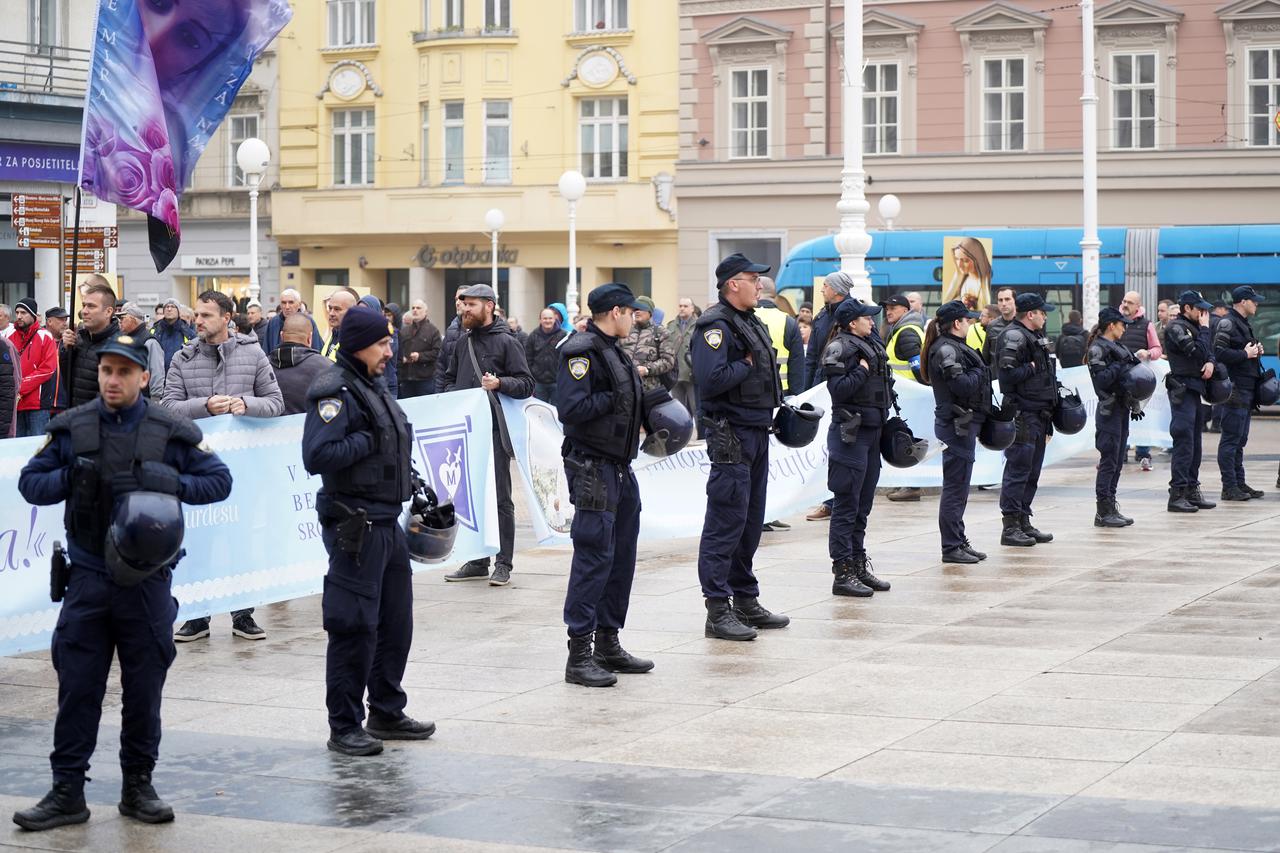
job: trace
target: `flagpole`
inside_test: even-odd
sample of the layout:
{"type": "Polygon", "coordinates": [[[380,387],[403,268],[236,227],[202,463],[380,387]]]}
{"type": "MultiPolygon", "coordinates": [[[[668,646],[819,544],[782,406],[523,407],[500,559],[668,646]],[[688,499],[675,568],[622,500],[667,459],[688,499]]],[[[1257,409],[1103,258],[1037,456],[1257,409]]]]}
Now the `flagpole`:
{"type": "Polygon", "coordinates": [[[72,247],[72,255],[70,281],[70,286],[67,290],[67,297],[68,303],[66,309],[70,318],[68,322],[70,327],[74,329],[74,296],[78,271],[78,251],[81,223],[81,190],[78,184],[75,188],[74,202],[75,208],[72,247]]]}
{"type": "Polygon", "coordinates": [[[1085,328],[1090,328],[1097,323],[1099,309],[1100,241],[1098,231],[1097,114],[1098,97],[1096,92],[1094,34],[1094,0],[1081,0],[1083,40],[1082,97],[1083,208],[1082,219],[1083,233],[1080,245],[1082,252],[1082,311],[1085,328]]]}

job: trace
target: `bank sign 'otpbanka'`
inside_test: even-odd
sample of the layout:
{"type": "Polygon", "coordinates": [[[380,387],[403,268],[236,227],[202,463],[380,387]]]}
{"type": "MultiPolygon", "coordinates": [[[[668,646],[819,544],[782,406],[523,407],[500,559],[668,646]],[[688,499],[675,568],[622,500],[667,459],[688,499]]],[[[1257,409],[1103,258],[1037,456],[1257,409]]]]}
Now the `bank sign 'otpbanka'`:
{"type": "MultiPolygon", "coordinates": [[[[175,572],[174,593],[181,605],[179,620],[320,593],[327,564],[314,507],[319,480],[306,474],[301,461],[303,414],[268,420],[225,416],[199,421],[209,444],[230,467],[235,483],[227,502],[186,509],[186,555],[175,572]]],[[[485,393],[476,389],[400,401],[414,428],[414,464],[442,499],[454,502],[460,526],[454,551],[441,568],[497,552],[497,517],[491,457],[491,413],[485,393]]],[[[32,438],[0,441],[0,655],[44,647],[59,611],[48,599],[48,562],[53,542],[65,540],[61,506],[30,507],[17,492],[18,473],[43,440],[32,438]]],[[[503,408],[537,540],[544,544],[567,542],[573,515],[560,450],[563,437],[554,407],[537,400],[503,399],[503,408]]],[[[643,504],[641,537],[648,540],[699,536],[705,511],[705,487],[710,465],[703,446],[693,446],[663,460],[642,455],[634,465],[643,504]]],[[[828,414],[813,444],[796,450],[771,441],[766,518],[787,518],[830,497],[826,486],[828,414]]],[[[911,469],[882,468],[881,487],[941,485],[941,445],[933,436],[933,396],[930,388],[911,382],[897,383],[902,414],[917,436],[931,441],[927,459],[911,469]]],[[[1131,424],[1132,444],[1169,447],[1169,407],[1162,381],[1142,420],[1131,424]]],[[[1055,435],[1046,448],[1046,465],[1094,450],[1094,431],[1091,423],[1076,436],[1055,435]]],[[[1059,371],[1063,385],[1079,393],[1092,419],[1097,401],[1085,366],[1059,371]]],[[[1002,475],[1003,455],[978,447],[973,482],[999,483],[1002,475]]],[[[829,411],[829,397],[823,384],[800,397],[829,411]]],[[[893,506],[881,506],[874,513],[882,522],[893,514],[893,506]]],[[[1152,365],[1161,378],[1168,368],[1159,361],[1152,365]]]]}
{"type": "MultiPolygon", "coordinates": [[[[443,249],[430,245],[424,246],[417,254],[418,263],[423,267],[429,269],[437,266],[461,268],[471,266],[485,266],[493,264],[493,253],[491,248],[479,248],[475,243],[466,249],[460,246],[443,249]]],[[[516,265],[519,251],[500,244],[498,251],[498,263],[505,265],[516,265]]]]}

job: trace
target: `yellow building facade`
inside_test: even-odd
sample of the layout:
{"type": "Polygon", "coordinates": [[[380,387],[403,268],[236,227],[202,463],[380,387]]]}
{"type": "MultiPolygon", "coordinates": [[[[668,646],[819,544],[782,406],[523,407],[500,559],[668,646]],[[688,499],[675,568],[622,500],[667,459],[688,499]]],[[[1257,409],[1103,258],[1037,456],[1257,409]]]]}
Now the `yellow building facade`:
{"type": "Polygon", "coordinates": [[[453,289],[462,283],[491,282],[491,245],[485,214],[496,207],[506,221],[499,233],[498,286],[501,305],[530,329],[544,304],[564,300],[568,276],[568,205],[556,188],[562,172],[575,168],[587,178],[587,193],[577,205],[577,250],[582,308],[592,286],[620,279],[672,309],[676,291],[676,227],[672,193],[677,147],[677,4],[672,0],[310,0],[294,4],[294,18],[277,43],[280,60],[279,188],[273,192],[272,230],[282,254],[281,286],[298,289],[314,310],[333,286],[349,285],[403,305],[422,297],[439,325],[453,316],[453,289]]]}

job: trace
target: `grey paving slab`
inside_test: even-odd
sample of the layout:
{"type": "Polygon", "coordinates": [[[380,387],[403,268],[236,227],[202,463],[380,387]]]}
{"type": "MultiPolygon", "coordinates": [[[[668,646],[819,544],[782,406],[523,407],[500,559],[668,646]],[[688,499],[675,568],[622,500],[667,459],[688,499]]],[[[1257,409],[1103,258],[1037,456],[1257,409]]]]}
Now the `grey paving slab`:
{"type": "Polygon", "coordinates": [[[739,817],[725,822],[669,848],[670,853],[738,853],[748,850],[764,853],[792,853],[797,850],[815,853],[846,853],[854,850],[867,853],[902,853],[906,851],[933,851],[937,853],[975,853],[987,850],[998,840],[999,836],[874,826],[853,826],[848,824],[739,817]]]}
{"type": "Polygon", "coordinates": [[[1267,851],[1280,850],[1280,812],[1239,808],[1168,804],[1078,797],[1056,808],[1021,831],[1021,835],[1116,842],[1149,843],[1236,850],[1267,851]]]}

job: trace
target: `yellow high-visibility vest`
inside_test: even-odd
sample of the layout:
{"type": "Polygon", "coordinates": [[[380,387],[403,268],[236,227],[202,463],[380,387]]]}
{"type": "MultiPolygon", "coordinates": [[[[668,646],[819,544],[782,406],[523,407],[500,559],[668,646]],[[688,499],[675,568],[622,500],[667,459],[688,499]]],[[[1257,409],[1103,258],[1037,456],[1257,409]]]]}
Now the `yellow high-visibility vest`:
{"type": "Polygon", "coordinates": [[[783,386],[789,388],[787,383],[788,371],[787,362],[789,355],[785,342],[786,322],[789,315],[775,307],[762,307],[756,309],[755,314],[767,327],[772,345],[775,350],[779,369],[779,376],[783,386]]]}
{"type": "Polygon", "coordinates": [[[903,331],[907,329],[914,329],[917,333],[923,347],[925,332],[920,326],[913,324],[904,324],[898,328],[890,339],[887,346],[888,364],[897,379],[909,381],[917,381],[909,361],[897,358],[896,344],[903,331]]]}
{"type": "Polygon", "coordinates": [[[329,360],[336,363],[336,356],[340,345],[337,340],[337,336],[335,332],[326,343],[322,355],[329,360]]]}
{"type": "Polygon", "coordinates": [[[979,322],[975,322],[971,325],[967,335],[966,342],[968,346],[980,353],[982,352],[985,342],[987,336],[985,327],[979,322]]]}

